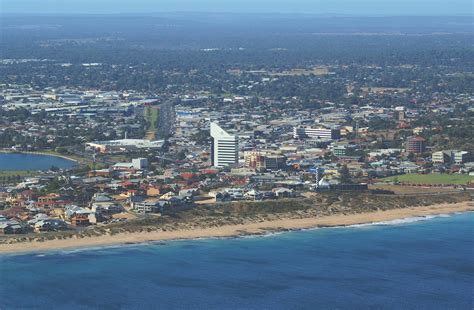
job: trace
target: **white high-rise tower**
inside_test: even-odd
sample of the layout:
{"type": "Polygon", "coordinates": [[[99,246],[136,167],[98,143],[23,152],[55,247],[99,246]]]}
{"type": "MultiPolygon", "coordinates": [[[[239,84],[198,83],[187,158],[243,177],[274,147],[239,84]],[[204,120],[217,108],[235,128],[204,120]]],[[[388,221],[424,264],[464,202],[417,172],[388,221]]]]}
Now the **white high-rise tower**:
{"type": "Polygon", "coordinates": [[[217,123],[211,122],[210,127],[210,134],[212,138],[211,156],[212,160],[212,165],[215,167],[223,167],[234,164],[238,163],[238,154],[239,148],[238,141],[238,137],[234,135],[231,135],[221,128],[217,123]]]}

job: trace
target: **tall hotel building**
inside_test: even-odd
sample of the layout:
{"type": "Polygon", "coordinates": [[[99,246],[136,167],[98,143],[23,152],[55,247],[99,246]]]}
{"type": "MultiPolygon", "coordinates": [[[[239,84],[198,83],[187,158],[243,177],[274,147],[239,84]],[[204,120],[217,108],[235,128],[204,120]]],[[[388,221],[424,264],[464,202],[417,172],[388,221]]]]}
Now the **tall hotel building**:
{"type": "Polygon", "coordinates": [[[238,137],[234,135],[231,135],[222,129],[220,126],[213,122],[211,122],[210,127],[210,134],[212,138],[211,155],[211,159],[213,167],[223,167],[231,165],[238,163],[238,154],[239,150],[238,137]]]}

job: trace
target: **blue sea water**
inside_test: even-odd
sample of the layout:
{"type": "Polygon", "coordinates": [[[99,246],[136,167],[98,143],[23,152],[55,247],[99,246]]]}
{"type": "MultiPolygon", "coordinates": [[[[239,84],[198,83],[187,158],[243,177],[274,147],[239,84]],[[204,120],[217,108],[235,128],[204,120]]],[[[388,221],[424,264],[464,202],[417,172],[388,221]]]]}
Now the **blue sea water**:
{"type": "Polygon", "coordinates": [[[380,225],[322,229],[283,233],[264,237],[225,239],[209,239],[83,250],[0,256],[0,309],[473,309],[474,275],[474,213],[469,213],[418,221],[397,221],[380,225]]]}
{"type": "Polygon", "coordinates": [[[19,171],[17,170],[25,171],[30,170],[34,171],[39,170],[48,170],[53,166],[66,169],[71,168],[77,163],[70,160],[55,156],[45,155],[32,154],[14,153],[0,153],[0,171],[19,171]]]}

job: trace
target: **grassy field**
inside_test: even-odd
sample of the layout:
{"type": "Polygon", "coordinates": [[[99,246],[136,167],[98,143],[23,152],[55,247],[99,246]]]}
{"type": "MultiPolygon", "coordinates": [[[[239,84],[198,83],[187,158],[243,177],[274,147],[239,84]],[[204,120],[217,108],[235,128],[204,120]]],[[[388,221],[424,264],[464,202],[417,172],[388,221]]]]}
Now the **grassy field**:
{"type": "Polygon", "coordinates": [[[18,176],[18,175],[22,177],[29,176],[33,175],[35,172],[27,171],[0,171],[0,177],[18,176]]]}
{"type": "Polygon", "coordinates": [[[39,151],[36,153],[41,154],[56,156],[64,157],[65,158],[75,160],[80,163],[84,163],[87,164],[92,162],[93,161],[89,158],[84,157],[69,153],[64,154],[54,151],[50,150],[47,150],[43,151],[39,151]]]}
{"type": "Polygon", "coordinates": [[[329,74],[329,69],[326,67],[315,67],[317,68],[307,69],[295,69],[287,70],[280,72],[270,72],[269,74],[272,76],[302,76],[313,75],[311,74],[318,76],[325,75],[329,74]]]}
{"type": "Polygon", "coordinates": [[[145,113],[147,121],[149,124],[149,130],[155,130],[157,129],[159,113],[159,108],[155,106],[149,106],[148,108],[147,106],[145,113]]]}
{"type": "Polygon", "coordinates": [[[470,182],[474,181],[474,176],[463,175],[455,174],[438,174],[434,173],[432,174],[408,174],[388,177],[383,179],[383,181],[390,182],[394,182],[394,181],[410,183],[419,184],[466,184],[470,182]]]}
{"type": "Polygon", "coordinates": [[[155,106],[150,106],[146,108],[145,113],[145,117],[149,125],[148,128],[145,138],[150,140],[154,140],[156,137],[156,133],[158,125],[159,117],[159,108],[155,106]]]}

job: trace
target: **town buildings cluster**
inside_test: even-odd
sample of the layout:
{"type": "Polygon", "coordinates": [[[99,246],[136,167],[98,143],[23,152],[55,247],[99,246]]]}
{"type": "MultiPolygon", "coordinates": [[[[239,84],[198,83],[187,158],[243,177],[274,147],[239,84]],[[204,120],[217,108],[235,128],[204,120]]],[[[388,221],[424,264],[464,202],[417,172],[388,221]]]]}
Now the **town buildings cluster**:
{"type": "MultiPolygon", "coordinates": [[[[2,85],[0,89],[2,120],[0,124],[0,142],[4,151],[48,151],[80,159],[80,166],[68,171],[60,170],[33,172],[19,179],[4,179],[0,189],[0,232],[5,234],[83,229],[91,225],[100,225],[142,217],[165,215],[171,210],[203,204],[217,205],[238,200],[260,201],[270,199],[306,197],[323,190],[365,190],[380,178],[410,173],[446,173],[473,174],[474,164],[471,151],[460,149],[440,149],[430,143],[426,134],[444,130],[427,124],[417,125],[419,118],[432,113],[448,118],[459,104],[467,106],[472,114],[472,97],[460,97],[455,101],[434,101],[427,105],[389,106],[377,104],[383,98],[400,96],[402,89],[361,89],[360,98],[365,104],[340,104],[328,101],[319,101],[317,109],[301,107],[301,98],[276,98],[247,96],[215,95],[208,92],[154,96],[145,93],[70,89],[66,88],[37,90],[24,85],[2,85]]],[[[252,78],[266,84],[277,77],[260,77],[258,71],[252,78]]]]}

